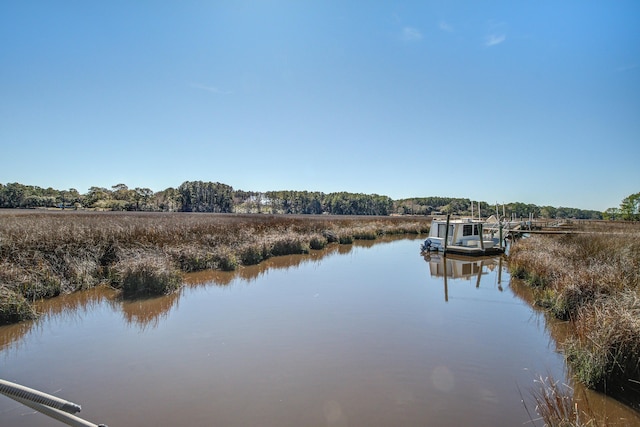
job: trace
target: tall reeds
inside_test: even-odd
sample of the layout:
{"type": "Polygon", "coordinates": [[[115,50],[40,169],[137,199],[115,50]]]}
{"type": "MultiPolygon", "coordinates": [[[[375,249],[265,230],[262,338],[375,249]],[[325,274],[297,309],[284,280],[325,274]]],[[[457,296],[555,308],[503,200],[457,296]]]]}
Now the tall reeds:
{"type": "Polygon", "coordinates": [[[538,418],[534,417],[526,402],[524,395],[522,400],[531,422],[535,425],[537,419],[541,419],[546,427],[598,427],[602,425],[600,418],[590,407],[586,396],[582,399],[577,399],[573,389],[568,385],[555,380],[552,376],[544,377],[541,376],[534,381],[534,385],[529,391],[531,396],[536,404],[535,408],[538,418]]]}
{"type": "MultiPolygon", "coordinates": [[[[536,303],[548,309],[557,318],[570,321],[573,331],[563,346],[567,360],[577,378],[588,387],[607,393],[627,403],[636,409],[640,409],[640,226],[633,224],[618,225],[608,233],[599,232],[570,235],[560,237],[534,236],[519,241],[512,247],[509,263],[513,274],[523,279],[536,289],[536,303]]],[[[588,225],[582,224],[582,231],[588,231],[588,225]]]]}
{"type": "MultiPolygon", "coordinates": [[[[0,211],[0,287],[13,303],[24,300],[27,304],[36,300],[92,287],[100,283],[108,283],[131,294],[172,292],[179,273],[207,269],[233,270],[242,265],[256,264],[273,256],[303,253],[323,248],[332,241],[347,244],[356,239],[371,239],[387,234],[418,233],[428,231],[429,220],[425,218],[407,217],[362,217],[206,214],[171,213],[63,212],[0,211]]],[[[9,314],[8,308],[0,312],[0,322],[12,322],[23,317],[9,314]]]]}

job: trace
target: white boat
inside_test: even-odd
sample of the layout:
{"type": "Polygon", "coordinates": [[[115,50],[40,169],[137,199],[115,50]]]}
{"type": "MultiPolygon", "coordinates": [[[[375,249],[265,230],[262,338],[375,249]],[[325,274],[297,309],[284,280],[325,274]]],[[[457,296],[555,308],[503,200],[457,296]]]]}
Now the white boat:
{"type": "Polygon", "coordinates": [[[481,219],[467,218],[452,219],[448,216],[444,218],[434,218],[431,223],[430,234],[421,246],[421,251],[426,252],[436,251],[446,253],[475,256],[500,254],[504,252],[506,232],[512,224],[508,222],[502,222],[494,216],[485,220],[481,219]]]}

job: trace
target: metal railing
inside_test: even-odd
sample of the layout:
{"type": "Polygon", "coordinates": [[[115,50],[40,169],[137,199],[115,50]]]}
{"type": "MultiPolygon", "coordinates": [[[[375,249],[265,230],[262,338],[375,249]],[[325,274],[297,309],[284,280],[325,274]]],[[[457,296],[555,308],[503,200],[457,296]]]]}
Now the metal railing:
{"type": "Polygon", "coordinates": [[[0,379],[0,393],[22,404],[59,421],[73,427],[108,427],[103,424],[97,425],[73,415],[81,410],[81,406],[72,402],[14,383],[0,379]]]}

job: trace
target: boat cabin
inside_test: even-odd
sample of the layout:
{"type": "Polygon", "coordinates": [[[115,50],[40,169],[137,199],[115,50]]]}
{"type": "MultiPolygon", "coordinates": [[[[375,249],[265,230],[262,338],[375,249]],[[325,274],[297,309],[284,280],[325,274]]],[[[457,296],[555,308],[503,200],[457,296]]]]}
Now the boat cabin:
{"type": "Polygon", "coordinates": [[[429,235],[421,247],[422,251],[434,251],[456,253],[466,255],[481,255],[501,253],[504,251],[500,243],[500,238],[496,236],[498,229],[495,223],[487,223],[484,221],[470,218],[454,219],[433,218],[429,235]]]}

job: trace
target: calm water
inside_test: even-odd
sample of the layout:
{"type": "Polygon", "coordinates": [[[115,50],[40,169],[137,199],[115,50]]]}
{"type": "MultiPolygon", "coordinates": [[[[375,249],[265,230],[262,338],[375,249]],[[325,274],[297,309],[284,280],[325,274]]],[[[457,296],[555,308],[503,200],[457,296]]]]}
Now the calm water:
{"type": "MultiPolygon", "coordinates": [[[[477,263],[441,262],[435,257],[427,260],[419,255],[419,240],[397,240],[379,243],[342,246],[307,256],[282,257],[233,273],[210,272],[189,276],[189,283],[179,295],[131,302],[120,301],[111,290],[99,289],[49,301],[40,308],[48,314],[35,323],[0,327],[0,377],[82,404],[81,416],[93,422],[117,426],[490,426],[532,425],[521,401],[539,375],[564,379],[565,369],[542,315],[532,310],[497,259],[477,263]]],[[[0,395],[0,426],[57,426],[61,424],[0,395]]],[[[618,418],[627,417],[627,425],[640,425],[640,419],[608,402],[602,409],[618,418]]]]}

